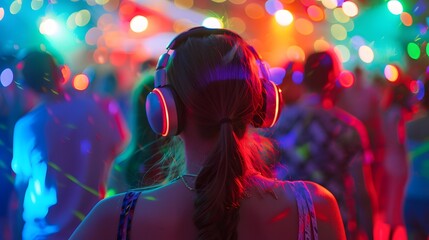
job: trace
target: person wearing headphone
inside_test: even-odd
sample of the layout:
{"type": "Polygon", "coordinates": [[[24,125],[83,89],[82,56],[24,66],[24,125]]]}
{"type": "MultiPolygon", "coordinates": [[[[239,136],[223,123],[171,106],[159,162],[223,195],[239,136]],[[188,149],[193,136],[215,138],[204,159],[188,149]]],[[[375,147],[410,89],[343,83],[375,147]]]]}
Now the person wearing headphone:
{"type": "Polygon", "coordinates": [[[210,29],[203,27],[195,27],[178,35],[167,47],[167,52],[160,57],[155,75],[154,88],[147,98],[146,109],[151,128],[159,135],[173,137],[170,143],[177,143],[170,150],[172,154],[165,154],[166,162],[159,162],[169,172],[164,184],[149,188],[133,190],[107,198],[99,202],[74,232],[70,239],[301,239],[345,239],[345,234],[338,206],[332,194],[320,185],[310,182],[280,181],[272,177],[272,172],[266,162],[272,161],[268,141],[256,133],[255,128],[272,126],[277,120],[281,104],[281,92],[269,78],[268,71],[254,49],[235,33],[226,29],[210,29]]]}

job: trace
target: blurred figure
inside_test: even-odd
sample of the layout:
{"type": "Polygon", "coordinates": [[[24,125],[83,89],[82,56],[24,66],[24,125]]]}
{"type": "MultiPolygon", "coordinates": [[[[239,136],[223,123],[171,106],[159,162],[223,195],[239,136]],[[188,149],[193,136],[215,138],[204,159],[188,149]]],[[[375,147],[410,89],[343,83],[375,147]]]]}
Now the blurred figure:
{"type": "Polygon", "coordinates": [[[370,85],[364,70],[359,66],[354,69],[354,82],[352,86],[347,88],[342,89],[336,102],[337,106],[351,114],[362,122],[366,129],[368,136],[370,149],[371,149],[374,159],[371,164],[372,176],[376,193],[379,193],[382,186],[380,181],[382,161],[384,160],[384,137],[382,129],[381,103],[381,97],[375,88],[370,85]]]}
{"type": "Polygon", "coordinates": [[[0,88],[0,190],[0,240],[7,239],[12,239],[13,227],[17,227],[21,225],[19,221],[15,222],[17,220],[15,215],[16,207],[15,201],[16,199],[16,195],[13,190],[13,176],[11,167],[13,138],[13,131],[16,121],[23,115],[28,112],[34,103],[33,102],[32,95],[28,91],[22,99],[19,95],[22,90],[16,81],[16,70],[14,66],[16,62],[16,59],[14,55],[6,55],[0,57],[0,69],[2,72],[2,76],[0,88]]]}
{"type": "Polygon", "coordinates": [[[123,141],[112,117],[90,98],[80,97],[73,97],[63,91],[63,76],[54,58],[46,52],[38,51],[32,51],[27,54],[20,63],[23,85],[36,93],[40,99],[39,104],[17,122],[14,129],[12,169],[16,175],[15,182],[15,187],[19,197],[19,203],[22,210],[22,217],[25,223],[22,232],[22,239],[67,239],[96,202],[104,198],[107,175],[114,157],[122,150],[123,141]]]}
{"type": "Polygon", "coordinates": [[[303,84],[304,91],[298,103],[291,107],[285,106],[278,122],[269,133],[277,142],[281,155],[280,163],[276,168],[277,176],[282,179],[307,180],[317,182],[332,192],[339,205],[348,239],[359,239],[358,235],[362,234],[368,239],[373,239],[372,184],[370,176],[370,167],[371,155],[368,147],[365,129],[359,120],[342,110],[333,106],[335,97],[335,81],[340,71],[338,60],[332,52],[318,52],[310,55],[305,62],[303,84]]]}
{"type": "Polygon", "coordinates": [[[109,191],[109,195],[124,192],[131,189],[151,185],[159,184],[165,177],[160,169],[155,165],[161,158],[166,150],[162,150],[162,146],[165,146],[169,138],[162,138],[151,130],[147,117],[145,108],[146,98],[153,88],[154,82],[153,70],[146,70],[142,72],[143,78],[137,83],[132,93],[131,106],[131,133],[132,131],[131,141],[126,148],[115,160],[109,175],[107,186],[109,191]]]}
{"type": "Polygon", "coordinates": [[[379,204],[383,222],[389,225],[389,239],[393,239],[395,232],[399,227],[404,225],[402,212],[398,209],[402,209],[405,185],[408,177],[408,168],[407,155],[405,145],[405,122],[409,120],[413,113],[413,97],[412,93],[408,87],[409,79],[400,70],[398,79],[394,82],[390,82],[385,94],[382,104],[382,111],[383,123],[382,127],[385,138],[385,156],[382,167],[382,180],[379,204]]]}
{"type": "Polygon", "coordinates": [[[409,240],[424,240],[429,239],[429,193],[428,189],[429,185],[429,104],[429,76],[427,76],[424,85],[424,95],[420,103],[420,112],[410,121],[406,123],[406,145],[408,153],[410,167],[409,172],[409,176],[405,192],[403,213],[408,237],[409,240]]]}
{"type": "Polygon", "coordinates": [[[282,95],[284,104],[290,106],[298,102],[303,92],[302,82],[303,78],[303,62],[289,62],[284,66],[285,71],[285,75],[282,82],[278,85],[282,91],[282,95]]]}

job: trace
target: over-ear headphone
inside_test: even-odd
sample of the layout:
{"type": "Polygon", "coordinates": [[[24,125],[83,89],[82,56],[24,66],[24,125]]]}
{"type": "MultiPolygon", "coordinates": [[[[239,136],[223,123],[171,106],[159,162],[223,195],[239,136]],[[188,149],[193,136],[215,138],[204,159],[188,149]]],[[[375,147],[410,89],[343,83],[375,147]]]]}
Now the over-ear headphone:
{"type": "MultiPolygon", "coordinates": [[[[183,128],[184,122],[183,115],[184,113],[183,104],[172,87],[168,84],[166,70],[170,56],[169,51],[175,49],[186,41],[189,37],[206,37],[212,35],[227,35],[242,39],[239,35],[227,29],[211,29],[203,27],[195,27],[178,35],[166,46],[167,52],[160,56],[156,68],[154,80],[154,88],[152,92],[148,94],[146,101],[146,111],[149,123],[154,132],[163,136],[169,136],[178,135],[183,128]]],[[[263,96],[264,102],[253,118],[252,125],[256,127],[270,127],[274,125],[278,119],[280,112],[282,103],[282,97],[281,92],[274,82],[270,81],[269,71],[266,63],[262,61],[260,57],[254,49],[250,47],[251,50],[258,62],[260,78],[263,86],[263,96]]]]}

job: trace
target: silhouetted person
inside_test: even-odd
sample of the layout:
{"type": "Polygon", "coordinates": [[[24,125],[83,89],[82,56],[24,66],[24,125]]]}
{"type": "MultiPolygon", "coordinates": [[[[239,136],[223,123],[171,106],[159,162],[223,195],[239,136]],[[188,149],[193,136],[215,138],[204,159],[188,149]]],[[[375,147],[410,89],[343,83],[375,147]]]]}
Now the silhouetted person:
{"type": "Polygon", "coordinates": [[[93,99],[84,97],[74,97],[64,92],[62,87],[63,77],[59,68],[54,58],[46,52],[40,51],[31,51],[22,60],[22,74],[23,86],[30,89],[36,93],[40,99],[40,103],[16,123],[14,134],[12,168],[16,175],[15,182],[15,187],[19,195],[22,217],[25,223],[22,233],[22,239],[67,239],[73,231],[97,201],[103,198],[105,194],[105,184],[107,173],[114,158],[121,149],[123,142],[114,121],[111,116],[98,105],[93,99]]]}
{"type": "Polygon", "coordinates": [[[353,116],[334,106],[336,80],[340,71],[338,59],[330,52],[317,52],[309,55],[304,65],[304,73],[302,85],[304,91],[299,101],[291,106],[285,106],[278,122],[267,134],[274,139],[280,152],[280,161],[277,167],[275,168],[278,178],[289,180],[307,180],[317,182],[333,193],[339,205],[348,239],[356,239],[360,233],[366,235],[369,239],[373,239],[372,199],[366,184],[372,185],[369,164],[372,158],[369,151],[365,129],[361,122],[353,116]]]}

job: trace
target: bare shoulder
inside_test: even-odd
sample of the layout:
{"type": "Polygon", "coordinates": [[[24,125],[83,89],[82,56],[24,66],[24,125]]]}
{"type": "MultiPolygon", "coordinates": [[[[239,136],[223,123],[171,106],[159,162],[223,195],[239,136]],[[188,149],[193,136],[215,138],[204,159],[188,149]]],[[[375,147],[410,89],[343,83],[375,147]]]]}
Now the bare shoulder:
{"type": "Polygon", "coordinates": [[[123,198],[124,198],[124,194],[119,194],[102,200],[97,203],[73,233],[70,239],[115,239],[116,237],[119,220],[123,198]]]}
{"type": "Polygon", "coordinates": [[[345,234],[344,227],[337,202],[335,198],[330,191],[329,191],[324,187],[316,183],[308,181],[304,181],[312,197],[317,219],[318,229],[320,239],[346,239],[345,234]]]}

